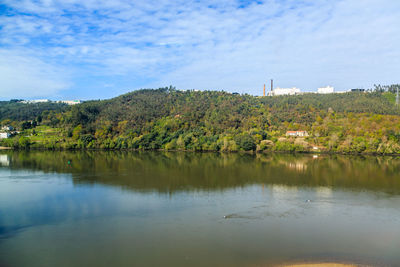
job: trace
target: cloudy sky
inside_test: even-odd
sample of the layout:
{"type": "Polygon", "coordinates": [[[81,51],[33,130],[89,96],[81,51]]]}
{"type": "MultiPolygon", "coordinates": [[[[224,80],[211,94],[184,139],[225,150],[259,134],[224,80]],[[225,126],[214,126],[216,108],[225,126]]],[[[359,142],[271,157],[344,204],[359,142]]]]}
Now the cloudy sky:
{"type": "Polygon", "coordinates": [[[221,90],[261,95],[263,83],[274,77],[276,87],[298,87],[305,91],[315,91],[317,87],[331,85],[340,90],[358,87],[369,88],[375,83],[387,84],[400,83],[400,0],[277,0],[255,1],[229,0],[212,1],[206,0],[160,0],[156,1],[128,0],[1,0],[0,5],[0,99],[20,98],[27,99],[39,98],[62,99],[99,99],[108,98],[140,88],[156,88],[172,85],[180,89],[221,90]]]}

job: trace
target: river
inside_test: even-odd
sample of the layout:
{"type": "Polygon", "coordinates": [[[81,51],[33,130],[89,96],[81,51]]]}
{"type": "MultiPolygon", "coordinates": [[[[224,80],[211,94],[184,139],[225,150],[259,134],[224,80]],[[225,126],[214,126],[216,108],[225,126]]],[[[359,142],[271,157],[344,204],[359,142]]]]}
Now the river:
{"type": "Polygon", "coordinates": [[[263,155],[176,152],[115,152],[93,151],[80,152],[16,151],[0,151],[0,266],[241,266],[270,266],[300,262],[338,262],[377,266],[400,266],[400,157],[271,154],[263,155]]]}

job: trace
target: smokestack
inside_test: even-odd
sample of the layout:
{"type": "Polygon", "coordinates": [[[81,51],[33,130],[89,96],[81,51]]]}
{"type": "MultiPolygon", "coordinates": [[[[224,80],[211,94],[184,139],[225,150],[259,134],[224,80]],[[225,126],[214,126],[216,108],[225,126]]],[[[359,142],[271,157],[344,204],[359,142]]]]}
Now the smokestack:
{"type": "Polygon", "coordinates": [[[263,92],[263,96],[265,96],[266,90],[265,83],[264,85],[263,92]]]}
{"type": "Polygon", "coordinates": [[[271,93],[273,90],[273,79],[271,79],[271,93]]]}

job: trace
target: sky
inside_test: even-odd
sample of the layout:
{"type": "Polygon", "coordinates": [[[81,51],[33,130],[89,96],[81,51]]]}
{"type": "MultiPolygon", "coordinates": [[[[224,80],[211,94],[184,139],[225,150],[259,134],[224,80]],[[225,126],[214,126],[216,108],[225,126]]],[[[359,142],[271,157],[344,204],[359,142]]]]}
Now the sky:
{"type": "Polygon", "coordinates": [[[283,0],[250,1],[241,0],[160,0],[156,1],[134,0],[0,0],[0,99],[35,99],[39,98],[58,99],[105,99],[142,88],[158,88],[172,85],[179,89],[218,90],[261,95],[264,82],[269,88],[269,79],[273,78],[276,87],[297,87],[304,91],[316,91],[318,87],[330,85],[339,91],[354,88],[370,88],[375,84],[387,84],[400,83],[400,0],[283,0]]]}

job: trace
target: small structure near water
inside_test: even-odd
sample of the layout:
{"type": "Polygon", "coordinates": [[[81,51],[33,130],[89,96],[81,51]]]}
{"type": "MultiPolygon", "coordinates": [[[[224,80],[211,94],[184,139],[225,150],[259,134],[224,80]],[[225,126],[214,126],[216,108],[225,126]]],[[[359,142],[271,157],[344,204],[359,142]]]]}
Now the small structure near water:
{"type": "Polygon", "coordinates": [[[10,133],[6,132],[0,132],[0,139],[5,139],[10,137],[10,133]]]}
{"type": "Polygon", "coordinates": [[[11,131],[15,129],[11,126],[6,126],[8,125],[4,126],[1,128],[1,130],[6,131],[11,131]]]}

